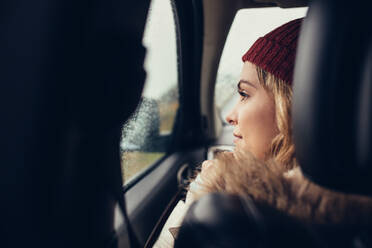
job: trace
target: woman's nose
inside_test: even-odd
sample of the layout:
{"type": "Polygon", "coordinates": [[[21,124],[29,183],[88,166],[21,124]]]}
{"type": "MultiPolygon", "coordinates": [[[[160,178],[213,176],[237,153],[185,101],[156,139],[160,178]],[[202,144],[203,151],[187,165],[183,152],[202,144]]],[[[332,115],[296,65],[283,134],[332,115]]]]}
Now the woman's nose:
{"type": "Polygon", "coordinates": [[[234,108],[226,117],[226,121],[231,125],[235,125],[237,124],[236,117],[234,112],[234,108]]]}

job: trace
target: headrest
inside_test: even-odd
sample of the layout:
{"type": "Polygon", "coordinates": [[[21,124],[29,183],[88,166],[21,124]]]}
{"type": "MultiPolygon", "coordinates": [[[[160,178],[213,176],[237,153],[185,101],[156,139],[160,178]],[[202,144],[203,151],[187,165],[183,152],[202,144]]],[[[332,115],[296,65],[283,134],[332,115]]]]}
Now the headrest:
{"type": "Polygon", "coordinates": [[[192,204],[185,217],[174,246],[178,248],[189,247],[244,247],[247,243],[248,239],[250,242],[250,247],[259,247],[263,241],[263,231],[260,225],[260,216],[253,202],[249,200],[245,201],[237,196],[229,195],[218,193],[213,193],[205,196],[196,202],[192,204]]]}
{"type": "Polygon", "coordinates": [[[206,195],[191,205],[184,219],[175,243],[175,248],[192,247],[201,247],[205,248],[216,247],[264,247],[298,247],[300,243],[302,247],[306,248],[315,247],[323,247],[317,238],[303,225],[293,218],[268,206],[264,206],[253,202],[250,198],[243,198],[235,195],[231,195],[220,193],[212,193],[206,195]]]}
{"type": "Polygon", "coordinates": [[[115,191],[122,195],[119,146],[122,125],[139,103],[145,78],[143,63],[145,49],[142,44],[142,37],[150,1],[111,1],[99,0],[86,3],[75,1],[35,1],[31,4],[26,0],[1,1],[0,50],[0,62],[2,70],[0,74],[1,124],[0,134],[2,143],[0,166],[2,228],[0,246],[31,247],[103,247],[113,236],[113,224],[115,191]]]}
{"type": "Polygon", "coordinates": [[[314,1],[309,8],[308,15],[303,24],[299,41],[294,77],[293,116],[293,131],[296,150],[296,155],[304,173],[308,178],[321,185],[331,189],[345,192],[372,195],[372,143],[371,121],[372,115],[372,77],[371,73],[372,65],[372,57],[371,28],[369,24],[367,8],[361,4],[350,5],[340,4],[335,5],[333,1],[314,1]]]}

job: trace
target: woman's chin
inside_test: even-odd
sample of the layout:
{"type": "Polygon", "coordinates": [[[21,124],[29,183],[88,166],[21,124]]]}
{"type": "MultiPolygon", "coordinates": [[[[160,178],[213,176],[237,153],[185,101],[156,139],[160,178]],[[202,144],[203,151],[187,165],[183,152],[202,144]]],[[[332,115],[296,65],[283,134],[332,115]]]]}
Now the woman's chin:
{"type": "Polygon", "coordinates": [[[237,145],[242,142],[242,138],[234,138],[233,142],[236,146],[237,145]]]}
{"type": "Polygon", "coordinates": [[[237,140],[236,142],[234,139],[234,146],[235,144],[234,150],[246,151],[244,150],[246,150],[244,145],[241,140],[237,140]]]}

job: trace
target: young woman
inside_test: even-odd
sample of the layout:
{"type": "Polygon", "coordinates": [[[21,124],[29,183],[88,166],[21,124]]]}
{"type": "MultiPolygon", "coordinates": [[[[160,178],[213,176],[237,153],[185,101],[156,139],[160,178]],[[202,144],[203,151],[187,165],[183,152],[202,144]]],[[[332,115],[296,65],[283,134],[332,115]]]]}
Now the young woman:
{"type": "Polygon", "coordinates": [[[236,88],[241,97],[226,119],[234,128],[234,142],[236,146],[234,152],[223,152],[217,155],[216,159],[203,162],[201,172],[191,184],[185,202],[180,201],[170,216],[161,233],[157,242],[154,247],[173,247],[176,228],[180,226],[184,215],[192,202],[207,193],[214,192],[223,192],[245,196],[250,196],[254,201],[271,206],[304,221],[322,223],[329,221],[334,223],[353,224],[368,224],[372,219],[372,198],[341,194],[327,190],[312,183],[303,177],[296,161],[294,145],[292,141],[291,120],[292,82],[295,56],[298,37],[302,19],[296,19],[279,27],[257,40],[242,58],[244,63],[242,72],[236,88]],[[360,214],[356,215],[350,214],[350,211],[355,212],[356,207],[360,214]]]}
{"type": "MultiPolygon", "coordinates": [[[[297,19],[283,25],[257,40],[242,58],[244,63],[242,72],[236,89],[240,95],[239,101],[227,117],[227,122],[234,126],[235,150],[252,158],[251,154],[256,158],[263,161],[274,159],[280,163],[283,168],[290,169],[295,167],[294,148],[291,137],[291,122],[290,111],[292,92],[291,88],[297,39],[302,19],[297,19]]],[[[168,219],[154,247],[173,247],[174,237],[173,228],[180,226],[184,215],[196,196],[198,197],[205,193],[215,191],[212,185],[219,180],[204,178],[207,174],[213,175],[214,168],[207,168],[215,162],[207,160],[202,165],[202,172],[191,184],[186,198],[186,202],[180,201],[175,208],[168,219]],[[209,186],[205,185],[207,181],[209,186]]],[[[220,187],[218,190],[225,191],[220,187]]]]}
{"type": "Polygon", "coordinates": [[[242,58],[244,63],[243,68],[238,86],[238,91],[240,95],[240,100],[230,114],[226,118],[229,123],[235,127],[234,133],[236,148],[245,151],[250,151],[257,159],[266,160],[269,158],[273,158],[284,166],[289,169],[295,167],[294,147],[291,137],[291,113],[290,109],[292,98],[292,83],[295,55],[300,26],[303,19],[296,19],[285,24],[274,30],[263,37],[259,38],[242,58]]]}

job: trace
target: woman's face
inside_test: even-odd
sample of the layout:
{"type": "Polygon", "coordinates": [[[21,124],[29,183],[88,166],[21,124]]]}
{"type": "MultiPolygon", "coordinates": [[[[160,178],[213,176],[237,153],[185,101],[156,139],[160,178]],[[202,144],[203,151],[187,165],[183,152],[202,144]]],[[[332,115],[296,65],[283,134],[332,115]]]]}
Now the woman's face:
{"type": "Polygon", "coordinates": [[[279,132],[276,124],[275,111],[275,103],[272,94],[266,91],[260,83],[257,75],[256,68],[253,64],[245,61],[238,86],[238,91],[240,95],[240,99],[226,118],[227,122],[234,126],[234,141],[236,148],[251,152],[256,157],[260,159],[265,159],[267,153],[269,152],[272,140],[279,132]]]}

